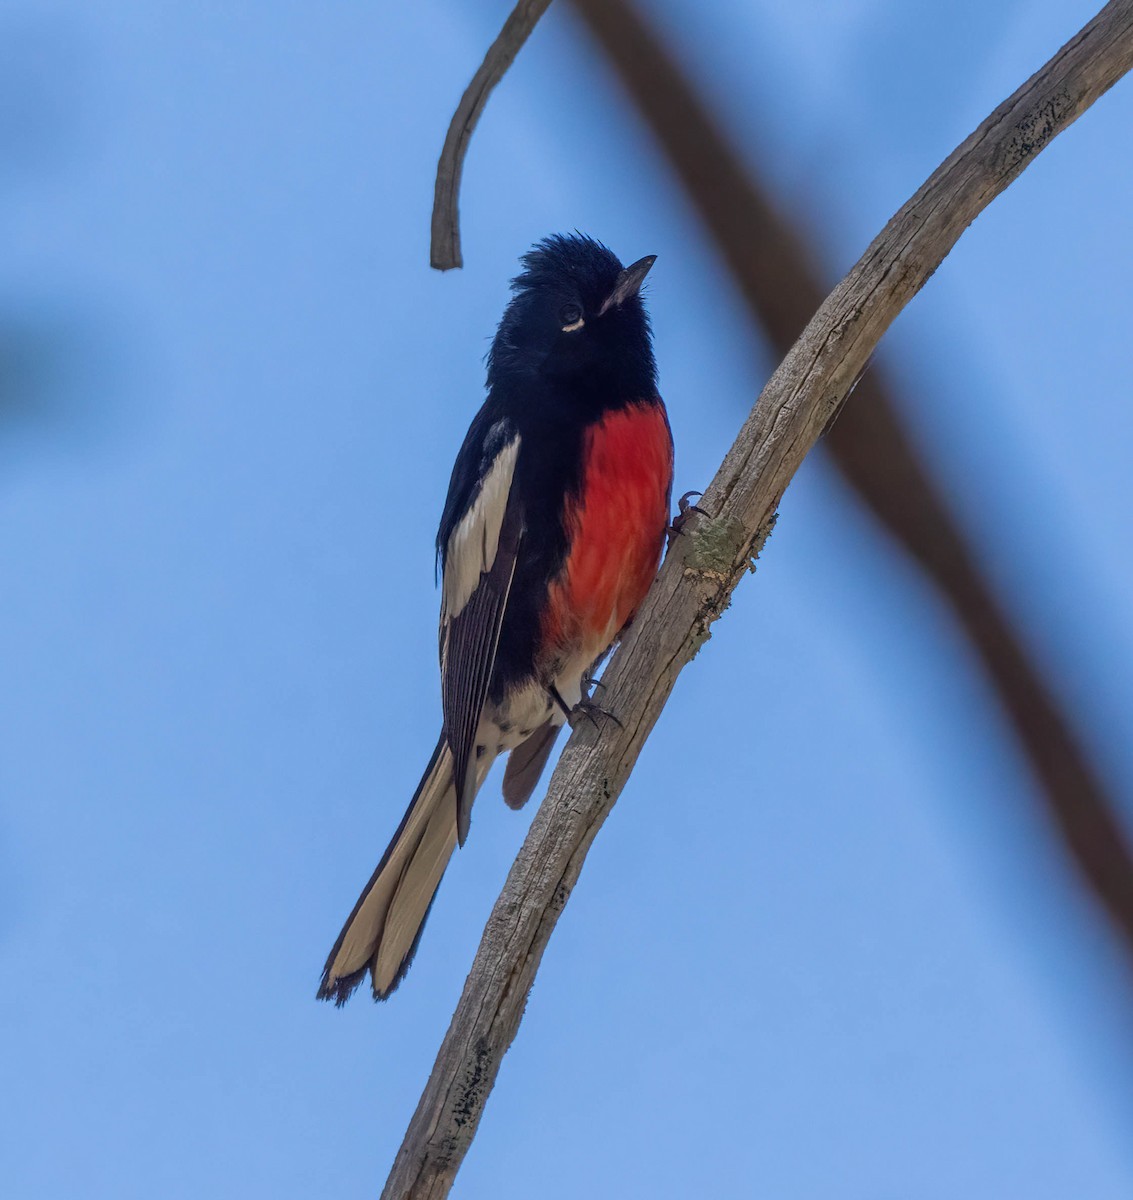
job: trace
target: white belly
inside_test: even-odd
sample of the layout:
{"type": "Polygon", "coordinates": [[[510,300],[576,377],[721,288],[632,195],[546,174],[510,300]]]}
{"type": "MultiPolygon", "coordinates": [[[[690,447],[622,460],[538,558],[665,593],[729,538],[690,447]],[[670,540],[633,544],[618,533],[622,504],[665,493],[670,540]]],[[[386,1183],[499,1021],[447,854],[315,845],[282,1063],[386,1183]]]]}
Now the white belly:
{"type": "MultiPolygon", "coordinates": [[[[522,743],[537,729],[548,721],[557,726],[565,724],[566,716],[545,687],[533,680],[524,686],[509,693],[501,704],[486,704],[477,729],[476,746],[485,748],[480,760],[488,759],[484,771],[494,758],[513,749],[522,743]]],[[[562,665],[555,678],[555,687],[567,707],[573,709],[582,698],[582,680],[592,661],[581,662],[581,655],[578,662],[570,661],[562,665]]]]}

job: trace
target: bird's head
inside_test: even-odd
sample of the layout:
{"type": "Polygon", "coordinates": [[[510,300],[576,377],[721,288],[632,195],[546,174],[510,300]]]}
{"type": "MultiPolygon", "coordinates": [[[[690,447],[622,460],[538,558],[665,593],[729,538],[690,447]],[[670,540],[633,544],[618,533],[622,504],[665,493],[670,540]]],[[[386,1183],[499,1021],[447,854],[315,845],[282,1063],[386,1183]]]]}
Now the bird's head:
{"type": "Polygon", "coordinates": [[[656,375],[648,317],[639,291],[656,257],[648,255],[626,268],[605,245],[579,234],[550,236],[536,245],[521,259],[524,269],[512,282],[513,296],[503,316],[488,357],[488,387],[538,376],[545,380],[616,389],[624,399],[638,399],[656,392],[656,375]]]}

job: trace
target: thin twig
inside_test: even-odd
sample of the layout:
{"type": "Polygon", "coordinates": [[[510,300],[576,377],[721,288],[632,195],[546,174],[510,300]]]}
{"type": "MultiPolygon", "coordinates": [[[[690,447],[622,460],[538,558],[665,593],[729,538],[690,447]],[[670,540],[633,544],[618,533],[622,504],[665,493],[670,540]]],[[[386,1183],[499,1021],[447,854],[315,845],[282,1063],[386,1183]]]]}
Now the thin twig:
{"type": "Polygon", "coordinates": [[[491,915],[448,1032],[383,1192],[384,1200],[438,1200],[446,1195],[471,1141],[501,1061],[518,1027],[543,951],[575,883],[592,840],[612,807],[684,664],[696,653],[766,535],[783,491],[843,400],[888,326],[939,265],[971,221],[1066,127],[1133,65],[1133,0],[1114,0],[956,150],[897,214],[824,303],[770,379],[706,494],[703,506],[714,518],[697,517],[688,537],[679,537],[632,628],[604,674],[604,698],[624,726],[606,725],[600,735],[583,722],[572,736],[491,915]]]}
{"type": "MultiPolygon", "coordinates": [[[[884,368],[874,362],[822,443],[849,484],[893,537],[935,583],[960,620],[1011,723],[1036,781],[1046,814],[1060,832],[1069,855],[1133,959],[1133,851],[1118,812],[1038,667],[1031,661],[981,571],[970,547],[907,435],[884,368]]],[[[631,0],[574,0],[574,4],[656,137],[754,314],[779,356],[786,353],[826,294],[800,232],[774,207],[758,177],[729,144],[705,102],[631,0]]]]}
{"type": "Polygon", "coordinates": [[[462,258],[459,219],[459,194],[464,160],[472,133],[490,94],[512,63],[552,0],[519,0],[461,98],[448,129],[438,164],[431,227],[431,266],[442,271],[462,267],[462,258]]]}

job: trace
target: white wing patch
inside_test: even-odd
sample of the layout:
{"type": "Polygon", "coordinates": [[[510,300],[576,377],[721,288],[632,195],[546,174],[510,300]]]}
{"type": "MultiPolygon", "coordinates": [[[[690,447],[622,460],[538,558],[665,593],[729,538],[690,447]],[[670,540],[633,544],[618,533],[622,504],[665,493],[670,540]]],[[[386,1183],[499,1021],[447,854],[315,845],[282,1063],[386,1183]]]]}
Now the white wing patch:
{"type": "Polygon", "coordinates": [[[442,589],[441,620],[442,627],[462,610],[480,582],[481,576],[491,570],[495,560],[502,525],[520,445],[518,434],[499,451],[472,504],[451,534],[446,548],[442,589]]]}

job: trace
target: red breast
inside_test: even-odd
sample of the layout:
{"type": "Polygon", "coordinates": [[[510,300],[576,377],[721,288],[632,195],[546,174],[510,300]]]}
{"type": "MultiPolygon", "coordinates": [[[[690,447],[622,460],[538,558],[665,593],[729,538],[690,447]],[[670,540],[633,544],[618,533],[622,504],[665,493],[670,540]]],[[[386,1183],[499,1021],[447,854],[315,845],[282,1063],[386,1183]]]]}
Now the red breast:
{"type": "Polygon", "coordinates": [[[581,486],[577,495],[568,501],[564,514],[569,549],[561,571],[551,585],[543,620],[544,644],[573,654],[581,651],[593,659],[602,654],[635,613],[656,574],[668,521],[673,464],[672,439],[662,403],[655,400],[633,404],[609,413],[589,427],[584,436],[581,486]]]}

